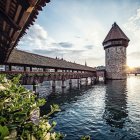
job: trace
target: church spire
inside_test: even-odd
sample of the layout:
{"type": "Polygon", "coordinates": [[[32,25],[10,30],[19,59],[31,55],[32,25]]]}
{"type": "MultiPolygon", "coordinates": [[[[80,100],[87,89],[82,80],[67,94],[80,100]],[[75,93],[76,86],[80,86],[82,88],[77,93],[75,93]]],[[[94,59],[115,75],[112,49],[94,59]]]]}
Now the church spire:
{"type": "Polygon", "coordinates": [[[85,66],[87,66],[87,62],[85,60],[85,66]]]}

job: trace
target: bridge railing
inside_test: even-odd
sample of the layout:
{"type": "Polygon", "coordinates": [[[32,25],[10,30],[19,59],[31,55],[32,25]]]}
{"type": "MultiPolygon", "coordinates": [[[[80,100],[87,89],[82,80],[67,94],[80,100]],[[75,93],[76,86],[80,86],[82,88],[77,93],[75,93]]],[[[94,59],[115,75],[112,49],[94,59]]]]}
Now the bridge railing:
{"type": "Polygon", "coordinates": [[[38,83],[42,83],[44,81],[49,81],[53,80],[57,81],[62,80],[74,79],[78,79],[92,77],[96,77],[96,73],[90,72],[81,73],[77,72],[30,72],[26,71],[22,72],[16,71],[1,71],[0,74],[6,74],[10,76],[14,76],[20,74],[21,74],[21,83],[24,84],[28,84],[38,81],[38,83]]]}

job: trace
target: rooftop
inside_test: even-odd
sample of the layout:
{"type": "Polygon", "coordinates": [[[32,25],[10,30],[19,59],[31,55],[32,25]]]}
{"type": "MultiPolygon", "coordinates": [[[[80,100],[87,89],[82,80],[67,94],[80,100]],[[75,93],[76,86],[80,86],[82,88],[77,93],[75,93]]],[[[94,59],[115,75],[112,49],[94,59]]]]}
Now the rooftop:
{"type": "Polygon", "coordinates": [[[66,60],[50,58],[51,57],[47,57],[36,54],[31,53],[15,49],[14,49],[10,55],[8,60],[7,63],[9,64],[20,65],[24,66],[24,65],[28,66],[41,67],[51,68],[62,69],[77,70],[94,71],[95,71],[95,68],[90,67],[74,63],[66,61],[66,60]]]}
{"type": "Polygon", "coordinates": [[[39,11],[42,11],[42,7],[43,7],[51,0],[0,0],[0,62],[1,64],[7,61],[8,58],[11,52],[17,44],[22,36],[25,34],[26,34],[26,30],[32,25],[33,25],[36,18],[39,13],[39,11]]]}
{"type": "Polygon", "coordinates": [[[103,42],[103,44],[107,42],[107,41],[114,40],[123,39],[129,42],[130,40],[129,39],[121,29],[116,23],[116,21],[112,26],[112,27],[109,32],[105,38],[103,42]]]}

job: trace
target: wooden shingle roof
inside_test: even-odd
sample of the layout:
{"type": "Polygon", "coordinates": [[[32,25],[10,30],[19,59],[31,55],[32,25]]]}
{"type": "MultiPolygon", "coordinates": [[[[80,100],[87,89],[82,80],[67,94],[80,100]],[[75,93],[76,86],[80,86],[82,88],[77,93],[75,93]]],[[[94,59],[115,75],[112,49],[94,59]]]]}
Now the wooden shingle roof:
{"type": "Polygon", "coordinates": [[[21,37],[25,34],[26,34],[26,30],[32,25],[37,17],[37,16],[42,9],[46,4],[47,3],[51,1],[49,0],[0,0],[0,64],[6,62],[11,52],[17,44],[21,37]]]}
{"type": "Polygon", "coordinates": [[[42,67],[52,68],[61,69],[78,70],[91,71],[95,71],[95,68],[90,67],[74,63],[66,61],[66,60],[55,59],[53,58],[42,56],[40,55],[27,52],[15,49],[14,49],[10,55],[8,60],[7,62],[8,64],[21,65],[31,66],[42,67]]]}
{"type": "Polygon", "coordinates": [[[105,38],[103,42],[103,44],[111,40],[114,40],[123,39],[129,42],[130,40],[129,39],[124,33],[119,26],[115,23],[112,25],[112,27],[109,32],[105,38]]]}

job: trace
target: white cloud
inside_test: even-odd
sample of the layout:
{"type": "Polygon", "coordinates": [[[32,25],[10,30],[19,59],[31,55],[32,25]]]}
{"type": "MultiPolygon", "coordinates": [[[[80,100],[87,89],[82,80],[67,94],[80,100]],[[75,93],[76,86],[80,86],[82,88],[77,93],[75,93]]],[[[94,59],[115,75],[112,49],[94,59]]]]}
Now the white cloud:
{"type": "MultiPolygon", "coordinates": [[[[94,62],[100,59],[98,55],[101,49],[103,53],[104,52],[101,46],[101,43],[95,41],[95,43],[93,42],[94,38],[96,41],[98,35],[96,34],[99,32],[92,32],[96,29],[91,29],[90,31],[91,26],[90,26],[86,29],[82,31],[84,33],[80,34],[84,36],[78,37],[74,37],[74,38],[69,40],[69,41],[60,42],[56,42],[53,38],[49,36],[47,32],[41,25],[37,24],[33,25],[27,34],[19,43],[20,49],[24,50],[28,50],[32,52],[38,53],[46,56],[53,57],[55,58],[56,56],[60,58],[62,57],[67,60],[74,62],[75,60],[77,63],[84,64],[86,59],[87,61],[87,62],[90,66],[94,66],[98,64],[94,62]],[[88,48],[85,46],[91,46],[92,44],[92,47],[88,48]],[[96,45],[98,46],[93,46],[96,45]]],[[[80,23],[77,23],[77,27],[82,29],[84,25],[82,25],[82,20],[80,19],[81,25],[80,26],[82,27],[78,27],[78,24],[80,24],[80,23]]]]}
{"type": "MultiPolygon", "coordinates": [[[[88,65],[92,66],[105,64],[104,63],[104,52],[103,48],[102,43],[110,27],[109,28],[105,27],[105,23],[101,22],[100,18],[95,17],[97,15],[90,12],[85,8],[89,8],[85,6],[81,7],[83,8],[77,7],[78,5],[71,7],[71,11],[67,10],[66,9],[68,8],[63,5],[64,10],[62,10],[62,8],[56,10],[60,10],[68,12],[62,16],[64,16],[68,18],[60,17],[59,16],[60,20],[65,20],[65,21],[62,25],[61,22],[56,23],[58,24],[58,25],[56,32],[54,28],[53,37],[49,35],[49,34],[45,29],[44,27],[39,24],[36,24],[29,29],[27,35],[23,38],[19,44],[20,48],[32,51],[37,50],[41,50],[39,53],[45,54],[50,56],[51,57],[55,57],[57,54],[59,58],[63,56],[66,59],[70,61],[75,61],[79,63],[84,64],[83,60],[84,61],[87,60],[88,65]],[[59,24],[61,25],[59,29],[59,24]],[[50,52],[52,53],[46,53],[48,52],[46,51],[50,52]],[[74,36],[79,36],[77,37],[74,36]],[[88,47],[85,46],[90,46],[88,47]]],[[[123,22],[123,27],[121,24],[120,26],[122,29],[130,39],[130,43],[127,50],[128,50],[128,58],[128,63],[134,63],[137,58],[133,55],[129,55],[133,53],[134,52],[139,52],[140,44],[140,8],[136,11],[135,15],[133,15],[125,22],[123,22]]],[[[58,11],[55,13],[57,14],[58,11]]]]}
{"type": "Polygon", "coordinates": [[[128,65],[131,65],[140,66],[140,62],[139,64],[138,60],[136,56],[138,56],[135,54],[139,54],[140,50],[140,7],[138,10],[137,8],[136,14],[130,17],[127,22],[123,25],[124,28],[127,33],[128,38],[129,36],[130,42],[128,48],[127,47],[128,53],[128,65]],[[134,54],[136,55],[131,55],[134,54]]]}
{"type": "Polygon", "coordinates": [[[130,44],[128,49],[128,53],[131,53],[133,51],[137,51],[139,50],[140,42],[140,9],[137,9],[137,13],[129,18],[127,22],[123,25],[125,29],[128,34],[128,36],[130,39],[130,44]]]}
{"type": "Polygon", "coordinates": [[[49,37],[47,32],[43,27],[38,24],[34,24],[28,31],[26,36],[24,36],[24,37],[20,42],[19,44],[20,48],[29,50],[36,49],[48,49],[51,45],[51,44],[55,42],[53,38],[49,37]]]}

